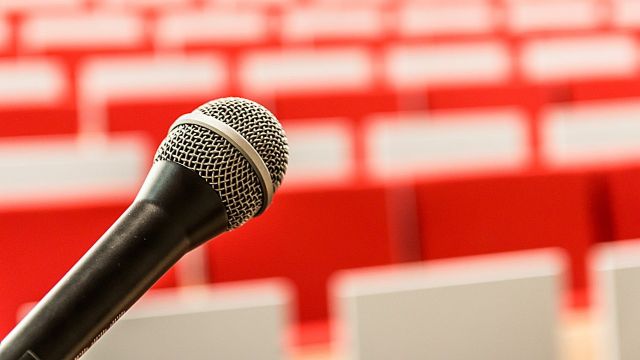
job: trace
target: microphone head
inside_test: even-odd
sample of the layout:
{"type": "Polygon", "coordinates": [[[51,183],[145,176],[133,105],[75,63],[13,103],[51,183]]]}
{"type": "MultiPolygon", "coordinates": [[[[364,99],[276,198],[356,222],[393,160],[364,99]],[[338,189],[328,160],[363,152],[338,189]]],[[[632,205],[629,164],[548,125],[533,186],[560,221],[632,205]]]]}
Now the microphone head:
{"type": "Polygon", "coordinates": [[[229,224],[228,230],[236,228],[265,209],[272,193],[280,186],[287,167],[288,159],[288,146],[286,136],[282,127],[274,115],[261,105],[247,99],[230,97],[214,100],[200,106],[190,114],[186,114],[181,117],[189,120],[176,122],[156,152],[154,162],[165,160],[177,163],[196,172],[211,185],[220,197],[225,207],[229,224]],[[257,171],[255,158],[247,155],[257,154],[262,161],[264,172],[257,171]],[[248,154],[242,144],[251,144],[248,154]],[[190,118],[200,119],[205,121],[191,121],[190,118]],[[207,126],[207,124],[219,124],[214,127],[207,126]],[[234,136],[241,143],[234,142],[234,136]]]}

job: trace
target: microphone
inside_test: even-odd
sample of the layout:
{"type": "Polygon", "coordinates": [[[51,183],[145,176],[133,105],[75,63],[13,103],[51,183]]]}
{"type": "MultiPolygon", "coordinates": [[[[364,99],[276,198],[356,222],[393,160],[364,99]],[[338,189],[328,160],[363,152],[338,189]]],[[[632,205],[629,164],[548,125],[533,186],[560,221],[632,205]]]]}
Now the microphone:
{"type": "Polygon", "coordinates": [[[173,265],[186,253],[215,236],[238,227],[267,208],[275,191],[280,185],[288,164],[288,145],[284,131],[275,117],[260,104],[241,98],[222,98],[204,104],[192,112],[181,116],[175,121],[155,154],[154,163],[133,203],[93,246],[6,337],[0,344],[0,360],[56,360],[77,359],[96,341],[173,265]]]}

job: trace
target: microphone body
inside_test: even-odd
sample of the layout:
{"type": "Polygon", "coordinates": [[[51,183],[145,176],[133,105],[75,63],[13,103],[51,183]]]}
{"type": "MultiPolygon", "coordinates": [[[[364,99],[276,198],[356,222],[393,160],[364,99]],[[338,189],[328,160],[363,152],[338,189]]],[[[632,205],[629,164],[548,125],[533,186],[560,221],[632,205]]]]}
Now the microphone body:
{"type": "Polygon", "coordinates": [[[224,205],[216,191],[199,175],[183,166],[169,161],[158,161],[153,166],[136,198],[128,209],[62,279],[50,291],[0,344],[0,360],[38,359],[43,360],[73,359],[84,353],[101,335],[173,265],[186,253],[211,238],[227,230],[228,221],[224,205]]]}
{"type": "Polygon", "coordinates": [[[9,334],[0,344],[0,360],[67,360],[80,357],[138,299],[173,265],[187,252],[221,233],[238,227],[267,208],[285,173],[288,161],[288,146],[285,133],[277,119],[265,107],[246,99],[229,97],[215,100],[202,105],[192,112],[181,116],[175,121],[156,153],[153,166],[133,203],[117,221],[9,334]]]}

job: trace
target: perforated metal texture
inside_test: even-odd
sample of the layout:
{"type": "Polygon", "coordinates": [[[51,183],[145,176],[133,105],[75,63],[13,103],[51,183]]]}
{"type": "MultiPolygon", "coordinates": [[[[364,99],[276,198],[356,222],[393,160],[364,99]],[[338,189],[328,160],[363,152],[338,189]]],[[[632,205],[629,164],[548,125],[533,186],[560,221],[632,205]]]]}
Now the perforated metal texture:
{"type": "MultiPolygon", "coordinates": [[[[206,128],[192,124],[182,124],[172,130],[157,150],[155,161],[168,160],[182,165],[196,172],[208,182],[218,194],[225,205],[230,229],[236,228],[254,216],[262,206],[262,188],[257,174],[242,153],[221,136],[206,128]]],[[[275,189],[279,186],[286,170],[288,158],[288,148],[285,135],[280,125],[273,115],[261,106],[248,100],[235,98],[225,98],[210,102],[197,109],[202,112],[228,124],[249,141],[263,159],[269,170],[275,189]]]]}
{"type": "Polygon", "coordinates": [[[265,163],[271,176],[275,191],[279,186],[286,171],[288,156],[288,146],[286,136],[283,129],[278,121],[266,108],[252,101],[241,98],[230,97],[215,100],[200,106],[197,110],[207,115],[212,116],[232,127],[244,137],[254,147],[265,163]]]}

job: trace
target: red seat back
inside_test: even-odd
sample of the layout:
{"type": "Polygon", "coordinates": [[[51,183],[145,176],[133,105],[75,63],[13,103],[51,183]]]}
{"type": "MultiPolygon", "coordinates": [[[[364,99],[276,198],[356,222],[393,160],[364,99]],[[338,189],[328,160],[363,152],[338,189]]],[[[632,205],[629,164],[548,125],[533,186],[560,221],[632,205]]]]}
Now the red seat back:
{"type": "Polygon", "coordinates": [[[418,187],[418,200],[423,258],[429,259],[548,247],[560,247],[566,250],[570,259],[573,289],[583,290],[587,284],[585,259],[590,245],[603,239],[605,234],[597,212],[598,197],[603,196],[593,175],[555,174],[557,175],[505,177],[423,184],[418,187]]]}
{"type": "Polygon", "coordinates": [[[636,166],[611,172],[607,177],[607,182],[610,201],[609,205],[612,217],[611,228],[613,239],[618,240],[640,238],[640,167],[636,166]]]}
{"type": "Polygon", "coordinates": [[[265,214],[212,242],[210,248],[211,270],[213,282],[272,277],[288,277],[296,287],[300,321],[315,320],[327,317],[327,303],[326,284],[331,274],[340,269],[387,264],[393,260],[389,233],[390,229],[387,208],[386,191],[380,187],[363,189],[317,190],[306,192],[291,192],[278,194],[265,214]]]}

